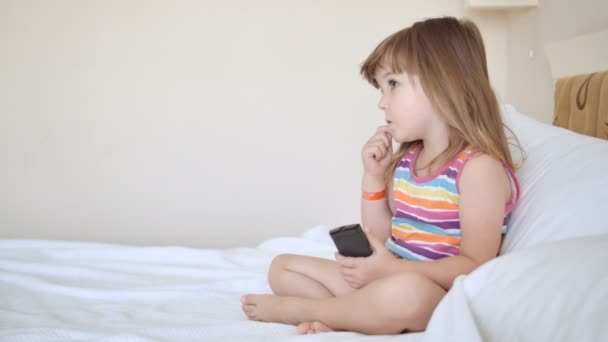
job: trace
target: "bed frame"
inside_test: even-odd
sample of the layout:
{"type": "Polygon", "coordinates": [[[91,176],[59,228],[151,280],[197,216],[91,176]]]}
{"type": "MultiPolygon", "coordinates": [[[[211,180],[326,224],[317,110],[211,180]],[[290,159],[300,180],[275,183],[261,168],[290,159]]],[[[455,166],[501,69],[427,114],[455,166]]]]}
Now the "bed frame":
{"type": "Polygon", "coordinates": [[[555,107],[553,125],[569,129],[575,132],[608,140],[608,71],[563,78],[559,79],[556,84],[555,91],[555,107]]]}
{"type": "Polygon", "coordinates": [[[608,30],[601,31],[549,44],[544,48],[550,63],[553,77],[556,80],[554,98],[555,107],[553,125],[561,127],[583,134],[608,140],[608,30]]]}

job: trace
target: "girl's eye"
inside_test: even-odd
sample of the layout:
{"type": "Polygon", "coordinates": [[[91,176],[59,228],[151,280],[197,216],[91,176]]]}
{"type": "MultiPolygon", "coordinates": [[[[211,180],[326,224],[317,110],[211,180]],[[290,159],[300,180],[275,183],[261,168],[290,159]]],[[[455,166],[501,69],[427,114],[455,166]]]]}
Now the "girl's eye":
{"type": "Polygon", "coordinates": [[[395,88],[398,84],[399,83],[394,80],[388,80],[388,84],[390,88],[395,88]]]}

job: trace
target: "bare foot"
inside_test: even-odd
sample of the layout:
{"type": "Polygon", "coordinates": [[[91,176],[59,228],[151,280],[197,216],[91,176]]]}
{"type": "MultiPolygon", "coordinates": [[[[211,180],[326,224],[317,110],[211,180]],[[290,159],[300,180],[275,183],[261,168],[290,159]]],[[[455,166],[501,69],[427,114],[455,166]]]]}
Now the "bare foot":
{"type": "Polygon", "coordinates": [[[245,295],[241,296],[242,308],[244,312],[250,320],[269,322],[273,322],[297,325],[307,320],[313,320],[314,318],[312,305],[314,304],[311,300],[294,297],[286,297],[271,295],[245,295]]]}
{"type": "Polygon", "coordinates": [[[297,330],[298,334],[313,334],[326,332],[330,332],[335,331],[326,325],[319,321],[312,321],[314,322],[307,321],[309,322],[304,322],[298,325],[297,330]]]}

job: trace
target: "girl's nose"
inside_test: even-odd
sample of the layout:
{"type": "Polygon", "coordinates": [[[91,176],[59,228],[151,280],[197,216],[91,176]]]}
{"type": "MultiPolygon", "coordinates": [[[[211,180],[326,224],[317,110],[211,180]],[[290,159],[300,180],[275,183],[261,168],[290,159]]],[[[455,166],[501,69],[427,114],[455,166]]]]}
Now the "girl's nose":
{"type": "Polygon", "coordinates": [[[382,95],[378,103],[378,108],[384,111],[385,111],[387,107],[386,104],[386,100],[384,95],[382,95]]]}

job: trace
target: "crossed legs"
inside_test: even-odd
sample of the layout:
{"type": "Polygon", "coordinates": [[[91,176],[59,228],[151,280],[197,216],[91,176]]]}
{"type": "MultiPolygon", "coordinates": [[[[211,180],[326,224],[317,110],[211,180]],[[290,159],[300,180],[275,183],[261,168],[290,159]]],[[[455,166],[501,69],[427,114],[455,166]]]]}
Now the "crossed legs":
{"type": "Polygon", "coordinates": [[[434,309],[445,294],[445,290],[424,276],[414,273],[401,273],[377,280],[358,290],[352,289],[341,277],[337,265],[334,261],[309,257],[289,255],[282,255],[274,259],[269,272],[269,281],[275,295],[243,295],[243,309],[249,318],[255,320],[300,325],[298,332],[305,333],[332,330],[343,330],[371,334],[395,334],[404,331],[424,331],[434,309]]]}
{"type": "Polygon", "coordinates": [[[344,295],[354,291],[344,280],[341,275],[337,263],[331,260],[313,257],[288,254],[283,254],[276,257],[271,264],[268,274],[268,279],[270,286],[275,294],[279,296],[291,296],[309,298],[330,298],[344,295]]]}

